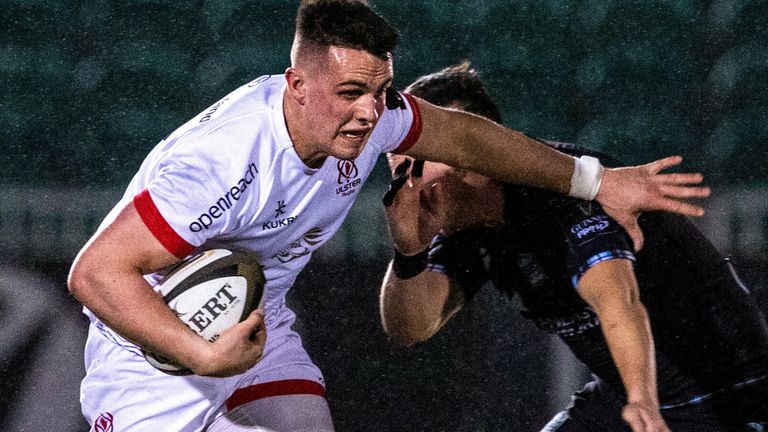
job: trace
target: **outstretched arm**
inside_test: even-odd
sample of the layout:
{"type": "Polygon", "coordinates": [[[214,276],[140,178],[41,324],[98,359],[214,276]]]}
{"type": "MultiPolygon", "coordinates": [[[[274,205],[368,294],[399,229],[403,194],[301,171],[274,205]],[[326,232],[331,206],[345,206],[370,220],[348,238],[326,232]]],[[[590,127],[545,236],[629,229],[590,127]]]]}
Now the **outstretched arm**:
{"type": "Polygon", "coordinates": [[[178,318],[142,277],[177,261],[176,257],[166,250],[147,228],[133,205],[129,203],[106,228],[96,234],[83,249],[75,260],[69,278],[69,288],[72,294],[107,325],[127,339],[150,351],[175,360],[200,375],[225,376],[241,373],[255,364],[261,356],[265,340],[262,311],[255,312],[247,319],[224,331],[216,342],[210,343],[196,334],[178,318]]]}
{"type": "Polygon", "coordinates": [[[669,211],[689,216],[702,216],[703,209],[684,200],[709,196],[709,188],[695,186],[703,180],[701,174],[660,174],[662,170],[677,165],[683,160],[679,157],[671,157],[646,165],[601,171],[594,165],[580,162],[577,170],[576,159],[552,149],[545,145],[522,134],[475,115],[464,112],[437,107],[418,98],[423,127],[419,140],[405,153],[416,158],[440,162],[465,169],[507,182],[543,188],[584,199],[597,199],[611,216],[623,225],[635,242],[635,249],[641,249],[643,238],[636,221],[640,212],[655,210],[669,211]]]}
{"type": "Polygon", "coordinates": [[[647,313],[640,300],[636,281],[631,261],[623,259],[615,259],[601,262],[591,268],[582,276],[577,288],[581,297],[594,308],[599,318],[604,336],[627,393],[628,402],[623,411],[622,416],[635,432],[668,432],[669,430],[660,414],[656,380],[656,368],[654,346],[647,313]]]}
{"type": "Polygon", "coordinates": [[[422,132],[419,139],[405,154],[415,158],[444,163],[451,166],[462,168],[506,182],[549,189],[564,194],[569,193],[571,176],[574,171],[575,158],[553,149],[517,131],[513,130],[471,113],[439,107],[418,98],[419,109],[422,119],[422,132]]]}

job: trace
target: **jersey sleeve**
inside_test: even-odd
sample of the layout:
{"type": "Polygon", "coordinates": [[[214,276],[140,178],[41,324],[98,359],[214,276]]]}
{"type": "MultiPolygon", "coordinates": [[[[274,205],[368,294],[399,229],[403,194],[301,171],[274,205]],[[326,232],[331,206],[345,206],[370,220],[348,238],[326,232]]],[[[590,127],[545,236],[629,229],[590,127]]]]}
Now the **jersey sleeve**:
{"type": "Polygon", "coordinates": [[[166,249],[180,259],[186,256],[209,239],[238,229],[243,207],[250,201],[258,200],[258,170],[255,161],[248,161],[248,156],[240,155],[231,146],[222,146],[214,144],[182,143],[181,150],[172,152],[159,162],[157,168],[145,181],[143,189],[134,196],[133,203],[143,222],[166,249]]]}
{"type": "Polygon", "coordinates": [[[559,196],[552,199],[557,210],[556,216],[564,232],[566,251],[565,255],[567,269],[571,278],[572,286],[576,288],[581,278],[587,270],[601,262],[613,259],[627,259],[635,261],[629,237],[620,225],[605,212],[601,205],[593,201],[585,201],[559,196]]]}
{"type": "Polygon", "coordinates": [[[422,129],[422,120],[418,103],[414,97],[406,93],[402,93],[390,88],[386,93],[386,107],[369,141],[373,145],[381,152],[403,153],[412,147],[420,137],[422,129]]]}
{"type": "Polygon", "coordinates": [[[466,301],[471,300],[477,293],[482,285],[490,280],[490,274],[484,262],[487,250],[482,243],[482,238],[471,230],[448,236],[439,234],[434,237],[429,252],[427,270],[443,274],[457,282],[464,295],[466,301]]]}

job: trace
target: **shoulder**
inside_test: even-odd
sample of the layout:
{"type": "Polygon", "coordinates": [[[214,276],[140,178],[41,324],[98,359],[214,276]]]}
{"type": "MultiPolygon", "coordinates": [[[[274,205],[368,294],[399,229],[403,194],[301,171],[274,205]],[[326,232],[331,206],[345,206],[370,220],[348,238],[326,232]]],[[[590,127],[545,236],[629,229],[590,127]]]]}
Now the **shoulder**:
{"type": "Polygon", "coordinates": [[[177,129],[155,148],[156,159],[160,164],[201,167],[208,166],[212,169],[219,169],[224,174],[223,168],[233,169],[241,165],[246,169],[258,158],[273,153],[276,148],[282,146],[288,139],[282,115],[282,97],[285,86],[285,77],[264,75],[242,86],[221,99],[177,129]]]}
{"type": "Polygon", "coordinates": [[[386,91],[385,98],[385,109],[369,141],[377,148],[378,152],[390,152],[401,153],[413,146],[420,136],[422,129],[422,120],[419,105],[415,98],[409,94],[400,92],[391,88],[386,91]]]}
{"type": "Polygon", "coordinates": [[[212,104],[169,135],[165,141],[202,139],[213,136],[223,131],[230,134],[245,135],[259,131],[270,132],[272,124],[282,120],[282,97],[285,86],[285,79],[281,76],[264,75],[236,89],[212,104]]]}

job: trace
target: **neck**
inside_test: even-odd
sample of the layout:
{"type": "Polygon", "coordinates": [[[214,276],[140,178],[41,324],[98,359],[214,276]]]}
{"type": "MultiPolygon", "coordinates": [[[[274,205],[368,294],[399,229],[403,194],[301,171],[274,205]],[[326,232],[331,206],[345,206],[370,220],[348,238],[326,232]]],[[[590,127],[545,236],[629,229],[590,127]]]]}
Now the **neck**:
{"type": "Polygon", "coordinates": [[[306,133],[300,126],[307,124],[303,120],[302,112],[298,104],[285,94],[283,95],[283,112],[289,136],[293,144],[294,149],[302,161],[310,168],[320,168],[328,155],[318,150],[318,146],[312,144],[308,138],[306,133]]]}

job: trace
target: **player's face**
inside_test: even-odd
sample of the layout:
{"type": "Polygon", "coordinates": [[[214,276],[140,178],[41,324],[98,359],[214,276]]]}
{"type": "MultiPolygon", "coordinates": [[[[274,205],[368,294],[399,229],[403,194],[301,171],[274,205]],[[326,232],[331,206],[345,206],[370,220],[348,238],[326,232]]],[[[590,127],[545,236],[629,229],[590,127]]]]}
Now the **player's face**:
{"type": "Polygon", "coordinates": [[[341,159],[354,159],[360,154],[385,108],[385,91],[392,84],[393,73],[391,57],[387,59],[381,59],[365,51],[330,46],[322,66],[307,83],[307,120],[309,124],[309,131],[320,152],[341,159]]]}
{"type": "Polygon", "coordinates": [[[444,216],[444,229],[451,231],[471,227],[493,225],[501,220],[501,199],[499,185],[491,179],[476,173],[454,168],[440,163],[426,162],[423,169],[421,199],[422,205],[431,206],[433,202],[442,201],[444,216]],[[434,196],[439,193],[440,197],[434,196]]]}
{"type": "Polygon", "coordinates": [[[449,187],[447,198],[460,200],[465,198],[464,195],[473,193],[475,190],[487,187],[492,181],[491,179],[482,175],[462,169],[457,169],[441,163],[431,162],[425,162],[422,179],[425,185],[443,184],[449,187]]]}

